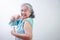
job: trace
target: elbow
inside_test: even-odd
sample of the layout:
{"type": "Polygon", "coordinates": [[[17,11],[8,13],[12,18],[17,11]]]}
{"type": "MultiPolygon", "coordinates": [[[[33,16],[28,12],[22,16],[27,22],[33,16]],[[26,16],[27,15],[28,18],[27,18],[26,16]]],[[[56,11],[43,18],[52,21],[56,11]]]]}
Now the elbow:
{"type": "Polygon", "coordinates": [[[32,39],[32,36],[31,35],[27,35],[26,33],[26,39],[29,39],[27,40],[32,39]]]}

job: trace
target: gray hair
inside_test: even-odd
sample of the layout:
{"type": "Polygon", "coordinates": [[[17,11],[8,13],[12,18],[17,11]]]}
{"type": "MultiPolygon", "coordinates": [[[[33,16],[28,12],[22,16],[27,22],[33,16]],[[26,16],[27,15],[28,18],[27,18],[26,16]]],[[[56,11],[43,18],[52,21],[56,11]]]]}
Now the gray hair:
{"type": "Polygon", "coordinates": [[[33,8],[31,4],[27,3],[24,3],[24,5],[23,3],[21,7],[26,6],[28,7],[31,12],[31,13],[30,17],[33,18],[35,17],[34,14],[33,8]]]}
{"type": "Polygon", "coordinates": [[[25,3],[21,5],[23,6],[21,7],[26,6],[27,6],[32,13],[33,11],[32,5],[28,3],[25,3]]]}

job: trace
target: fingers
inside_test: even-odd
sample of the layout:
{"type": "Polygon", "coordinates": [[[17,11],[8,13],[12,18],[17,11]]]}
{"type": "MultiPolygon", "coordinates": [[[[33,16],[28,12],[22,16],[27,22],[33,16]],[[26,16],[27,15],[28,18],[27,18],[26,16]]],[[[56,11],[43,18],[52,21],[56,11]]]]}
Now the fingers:
{"type": "Polygon", "coordinates": [[[13,36],[15,32],[14,31],[13,29],[11,32],[11,33],[13,36]]]}
{"type": "Polygon", "coordinates": [[[19,13],[18,15],[15,16],[16,19],[19,19],[20,17],[19,13]]]}
{"type": "Polygon", "coordinates": [[[17,19],[21,18],[20,17],[19,13],[18,15],[11,16],[11,17],[10,21],[13,22],[14,22],[15,17],[17,19]]]}
{"type": "Polygon", "coordinates": [[[13,22],[15,18],[15,16],[12,16],[10,21],[13,22]]]}
{"type": "Polygon", "coordinates": [[[20,17],[19,13],[18,15],[11,16],[11,19],[16,19],[14,18],[18,19],[20,18],[20,17]]]}
{"type": "Polygon", "coordinates": [[[14,26],[12,31],[11,29],[11,34],[12,34],[16,33],[15,28],[14,26]]]}

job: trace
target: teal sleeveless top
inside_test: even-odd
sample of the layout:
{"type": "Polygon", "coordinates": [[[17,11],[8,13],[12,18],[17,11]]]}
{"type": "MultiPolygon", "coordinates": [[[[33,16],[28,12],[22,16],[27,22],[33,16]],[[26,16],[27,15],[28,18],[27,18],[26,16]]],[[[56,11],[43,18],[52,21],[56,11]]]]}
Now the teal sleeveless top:
{"type": "MultiPolygon", "coordinates": [[[[14,22],[9,22],[9,24],[11,27],[16,26],[18,26],[16,28],[16,32],[22,34],[26,33],[24,31],[24,24],[25,20],[29,22],[32,28],[33,26],[33,19],[32,18],[28,18],[24,19],[20,18],[21,19],[15,19],[14,22]]],[[[22,40],[19,38],[15,37],[15,40],[22,40]]]]}

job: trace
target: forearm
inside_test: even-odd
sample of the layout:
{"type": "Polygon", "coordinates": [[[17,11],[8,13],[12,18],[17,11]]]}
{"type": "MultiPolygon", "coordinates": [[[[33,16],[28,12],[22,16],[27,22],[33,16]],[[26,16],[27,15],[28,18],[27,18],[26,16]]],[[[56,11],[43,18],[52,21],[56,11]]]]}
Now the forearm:
{"type": "Polygon", "coordinates": [[[15,36],[19,38],[28,40],[32,38],[27,34],[24,34],[14,33],[14,37],[15,36]]]}

